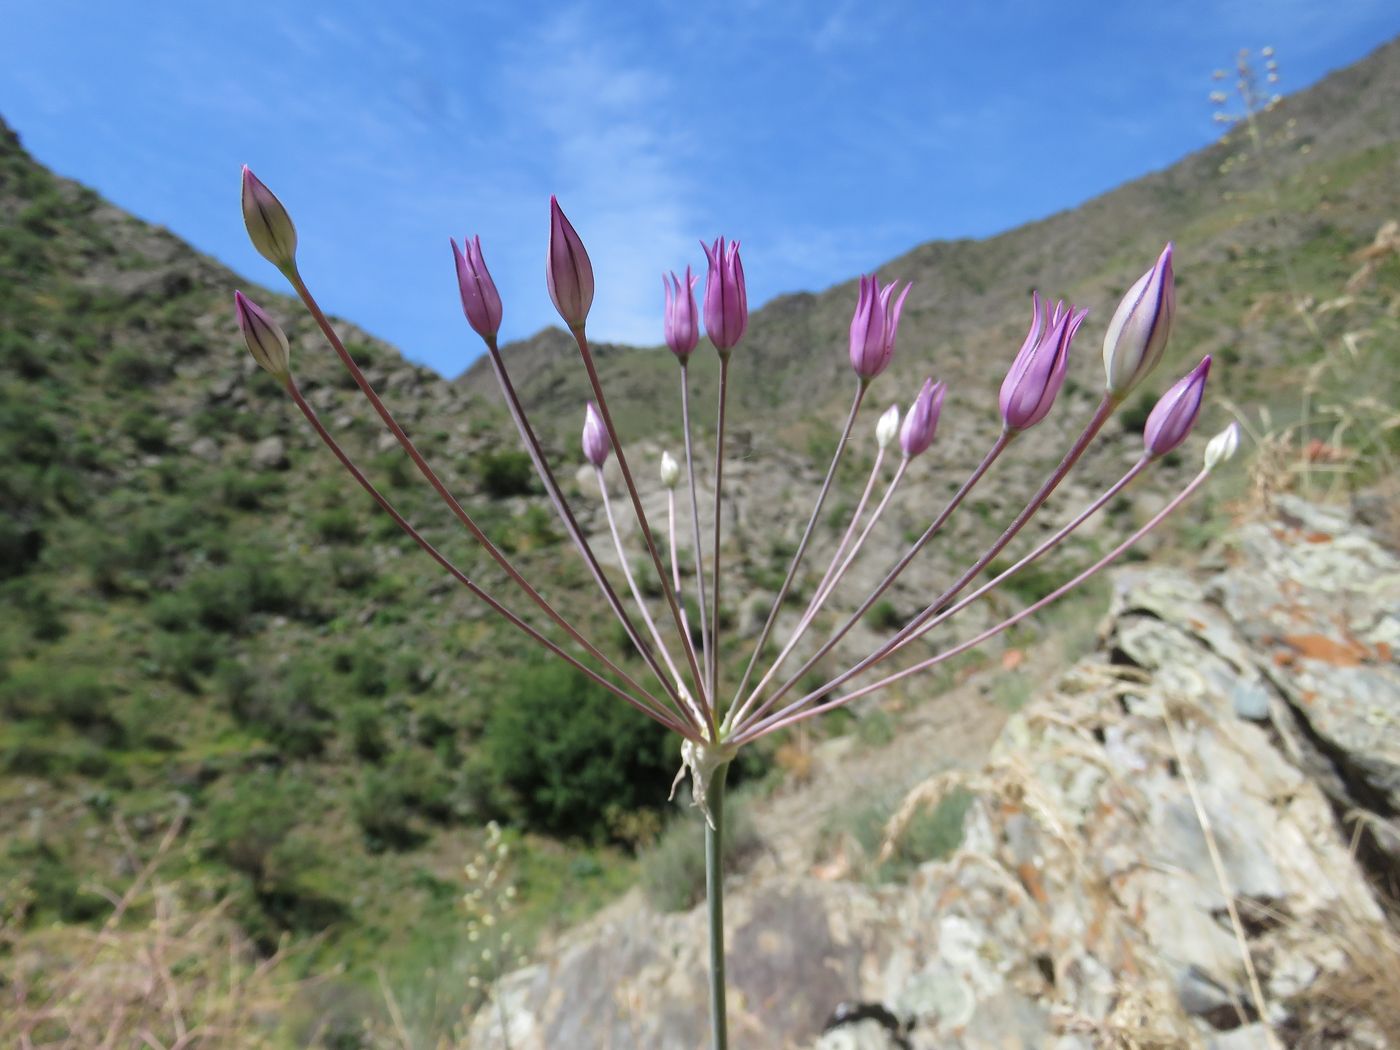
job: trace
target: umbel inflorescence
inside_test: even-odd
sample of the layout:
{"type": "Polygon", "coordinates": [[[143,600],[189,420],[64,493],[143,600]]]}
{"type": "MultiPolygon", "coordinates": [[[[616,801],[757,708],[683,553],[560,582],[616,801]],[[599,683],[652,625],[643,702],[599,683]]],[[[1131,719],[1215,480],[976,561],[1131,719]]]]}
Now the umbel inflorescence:
{"type": "Polygon", "coordinates": [[[537,627],[479,586],[407,521],[351,459],[304,398],[291,369],[287,338],[272,317],[240,293],[234,293],[237,318],[253,358],[279,380],[315,432],[354,479],[405,532],[454,579],[540,647],[683,739],[682,752],[696,803],[705,810],[711,957],[711,1027],[716,1048],[726,1047],[722,881],[719,862],[726,771],[738,748],[934,667],[1030,617],[1116,560],[1193,494],[1238,445],[1234,424],[1208,442],[1203,468],[1149,520],[1087,569],[1017,614],[895,672],[881,665],[1053,549],[1188,436],[1198,416],[1211,361],[1207,357],[1163,393],[1146,422],[1142,454],[1116,482],[1016,562],[969,592],[974,582],[1047,501],[1123,401],[1157,365],[1165,351],[1175,310],[1171,244],[1128,291],[1109,322],[1104,344],[1105,388],[1099,405],[1057,465],[993,543],[919,612],[857,662],[820,675],[821,685],[808,689],[809,677],[933,539],[1008,448],[1049,414],[1065,378],[1071,346],[1087,312],[1033,295],[1030,328],[1000,387],[1001,430],[979,462],[909,548],[890,562],[882,579],[801,663],[790,658],[858,557],[878,558],[866,543],[915,459],[935,442],[946,387],[928,378],[903,416],[892,405],[877,420],[874,464],[837,548],[791,633],[767,667],[759,668],[871,386],[890,364],[909,287],[862,276],[850,328],[849,357],[855,380],[850,409],[799,542],[756,639],[722,638],[722,537],[727,388],[731,355],[742,342],[748,325],[746,286],[738,242],[702,244],[708,265],[702,308],[697,308],[692,271],[664,276],[664,340],[678,363],[684,463],[664,452],[658,470],[668,493],[664,538],[648,519],[590,350],[585,326],[594,295],[594,275],[584,244],[555,199],[551,198],[546,277],[550,297],[574,338],[593,396],[583,409],[582,454],[593,470],[629,601],[613,587],[575,516],[510,379],[509,362],[497,345],[503,307],[476,236],[452,248],[465,318],[483,341],[503,399],[566,534],[647,672],[636,677],[600,648],[529,582],[458,501],[391,413],[332,328],[297,268],[295,227],[281,202],[245,166],[242,181],[243,216],[254,246],[283,273],[364,396],[440,499],[549,624],[537,627]],[[706,335],[718,354],[719,380],[713,468],[713,530],[708,543],[701,533],[688,366],[699,344],[702,318],[706,335]],[[614,454],[662,602],[652,609],[626,551],[602,468],[614,454]],[[694,596],[683,595],[675,489],[687,485],[694,596]],[[751,653],[737,684],[723,681],[718,653],[723,645],[745,646],[751,653]],[[872,510],[870,505],[890,457],[899,459],[872,510]],[[699,624],[691,624],[684,598],[693,598],[699,624]]]}
{"type": "Polygon", "coordinates": [[[511,382],[508,360],[496,343],[503,307],[477,237],[452,246],[465,318],[483,341],[505,402],[564,530],[649,674],[640,682],[590,640],[530,584],[455,498],[376,393],[323,314],[296,266],[296,229],[279,199],[245,167],[242,208],[252,243],[284,274],[366,398],[436,493],[527,599],[554,624],[550,633],[531,625],[481,588],[424,539],[357,467],[303,397],[290,367],[287,339],[275,320],[241,293],[234,294],[238,321],[254,359],[280,381],[317,434],[352,476],[418,545],[465,587],[537,644],[686,740],[687,763],[702,782],[707,768],[728,761],[738,747],[929,669],[1023,620],[1112,562],[1188,498],[1238,443],[1233,426],[1210,442],[1203,469],[1150,520],[1083,573],[1014,616],[901,671],[874,678],[879,665],[1045,554],[1187,437],[1197,417],[1210,365],[1209,356],[1167,390],[1148,417],[1141,458],[1075,517],[1010,567],[969,593],[963,593],[1043,506],[1114,412],[1163,357],[1175,311],[1171,244],[1127,292],[1109,324],[1103,354],[1107,380],[1101,403],[1061,461],[994,543],[918,613],[866,656],[812,689],[798,688],[937,534],[1009,446],[1048,414],[1064,381],[1071,346],[1087,311],[1033,297],[1030,329],[1001,386],[1002,429],[981,460],[910,548],[893,562],[881,581],[802,663],[788,667],[791,655],[859,555],[866,553],[866,541],[916,458],[934,442],[946,387],[928,379],[902,418],[894,405],[877,420],[875,463],[837,549],[798,621],[771,664],[759,673],[758,664],[801,563],[871,384],[889,367],[909,287],[862,276],[849,334],[855,392],[836,449],[791,562],[756,640],[728,639],[753,650],[738,686],[720,681],[722,515],[725,420],[729,361],[745,335],[749,315],[738,242],[703,245],[708,265],[703,300],[704,331],[718,353],[720,376],[713,472],[715,528],[707,549],[700,525],[687,374],[702,328],[691,269],[664,277],[664,339],[678,362],[685,463],[664,453],[659,471],[669,494],[664,544],[643,509],[635,479],[598,376],[585,329],[595,283],[586,247],[555,199],[551,198],[546,277],[550,297],[574,337],[594,398],[585,407],[581,451],[593,469],[631,603],[617,593],[580,527],[511,382]],[[623,545],[602,467],[614,453],[665,608],[650,609],[623,545]],[[683,601],[674,490],[682,482],[690,488],[690,534],[698,625],[690,625],[683,601]],[[867,511],[897,436],[898,462],[873,510],[867,511]]]}

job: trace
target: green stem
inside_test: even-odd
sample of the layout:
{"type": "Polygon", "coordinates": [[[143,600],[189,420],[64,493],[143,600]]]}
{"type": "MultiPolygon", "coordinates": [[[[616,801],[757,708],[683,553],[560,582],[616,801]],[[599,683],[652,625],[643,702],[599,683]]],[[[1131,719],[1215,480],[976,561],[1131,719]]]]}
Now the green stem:
{"type": "Polygon", "coordinates": [[[709,920],[710,960],[710,1013],[713,1050],[728,1050],[725,982],[725,945],[723,891],[723,840],[725,785],[729,764],[725,762],[714,770],[706,795],[710,819],[705,826],[706,891],[709,920]]]}

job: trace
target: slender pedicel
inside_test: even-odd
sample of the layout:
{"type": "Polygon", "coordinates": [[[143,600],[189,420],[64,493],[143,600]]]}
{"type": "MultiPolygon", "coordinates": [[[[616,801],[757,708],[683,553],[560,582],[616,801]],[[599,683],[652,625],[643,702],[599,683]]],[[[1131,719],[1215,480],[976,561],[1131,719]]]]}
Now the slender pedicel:
{"type": "MultiPolygon", "coordinates": [[[[597,652],[529,583],[476,523],[451,493],[388,409],[345,347],[298,272],[294,269],[286,276],[358,387],[423,476],[452,512],[489,555],[541,610],[590,652],[597,652]]],[[[672,693],[671,685],[657,668],[656,672],[663,688],[677,704],[680,698],[672,693]]]]}
{"type": "Polygon", "coordinates": [[[496,340],[493,336],[485,342],[493,370],[510,414],[557,515],[613,614],[622,626],[632,645],[660,681],[674,704],[683,709],[679,695],[665,675],[650,647],[646,645],[601,567],[561,490],[544,454],[542,447],[524,411],[498,348],[496,340]]]}
{"type": "Polygon", "coordinates": [[[852,431],[868,385],[868,379],[858,379],[856,391],[847,418],[827,472],[810,516],[764,626],[761,631],[731,706],[738,705],[744,697],[745,689],[799,568],[852,431]]]}
{"type": "Polygon", "coordinates": [[[783,649],[740,707],[734,725],[742,724],[744,712],[754,703],[765,687],[776,675],[792,651],[810,627],[827,599],[834,591],[858,555],[868,537],[885,510],[906,473],[909,462],[909,458],[904,458],[886,488],[884,495],[853,546],[830,579],[814,597],[813,602],[783,649]]]}
{"type": "Polygon", "coordinates": [[[711,698],[715,696],[712,668],[713,649],[707,607],[707,599],[696,478],[695,461],[693,451],[687,361],[681,359],[681,392],[686,468],[690,497],[693,552],[702,648],[705,658],[706,669],[705,696],[711,698]]]}
{"type": "Polygon", "coordinates": [[[673,586],[681,603],[682,623],[685,635],[688,639],[691,633],[687,610],[684,601],[676,542],[676,528],[675,489],[680,477],[680,466],[668,452],[663,452],[660,468],[662,482],[667,490],[667,530],[670,566],[673,586]]]}
{"type": "Polygon", "coordinates": [[[1008,446],[1015,436],[1011,431],[1003,430],[978,465],[921,536],[888,573],[862,604],[827,640],[812,656],[771,695],[765,699],[746,719],[751,722],[760,717],[797,684],[805,674],[845,636],[894,582],[929,541],[938,533],[954,512],[1008,446]]]}
{"type": "MultiPolygon", "coordinates": [[[[656,647],[672,676],[677,681],[683,680],[648,609],[643,595],[634,577],[619,533],[600,462],[594,463],[595,475],[607,521],[621,569],[638,609],[656,647]]],[[[687,704],[687,710],[697,729],[703,728],[706,718],[700,711],[692,709],[687,704]]]]}
{"type": "Polygon", "coordinates": [[[1085,582],[1119,557],[1159,524],[1198,489],[1211,472],[1207,466],[1185,488],[1148,522],[1107,555],[1071,580],[1021,612],[954,647],[915,665],[828,702],[779,718],[770,718],[753,724],[733,736],[732,743],[736,746],[818,715],[928,670],[942,662],[977,646],[999,633],[1014,626],[1085,582]]]}
{"type": "MultiPolygon", "coordinates": [[[[631,471],[608,407],[592,356],[584,328],[580,324],[573,333],[595,397],[599,414],[616,455],[618,464],[646,547],[671,612],[676,629],[684,635],[680,607],[668,575],[663,565],[631,471]]],[[[718,740],[718,728],[713,710],[713,700],[705,694],[705,680],[697,662],[695,652],[687,637],[683,646],[694,685],[691,695],[701,697],[711,723],[712,739],[718,740]]]]}
{"type": "Polygon", "coordinates": [[[885,455],[885,448],[883,444],[879,446],[866,482],[845,530],[820,581],[802,616],[803,622],[813,616],[851,543],[879,476],[885,455]]]}
{"type": "Polygon", "coordinates": [[[712,647],[707,653],[709,692],[712,708],[718,709],[719,670],[718,666],[719,620],[721,601],[722,521],[723,473],[729,358],[729,351],[720,351],[720,378],[717,397],[714,512],[712,559],[712,602],[710,612],[710,638],[712,647]]]}
{"type": "Polygon", "coordinates": [[[305,400],[294,380],[288,377],[285,386],[293,401],[316,433],[352,477],[411,539],[461,584],[511,624],[557,657],[565,661],[594,682],[607,689],[650,718],[692,740],[700,740],[695,730],[680,723],[651,697],[643,690],[640,695],[651,703],[643,702],[599,675],[512,613],[470,579],[416,530],[378,490],[368,479],[324,426],[312,407],[305,400]]]}

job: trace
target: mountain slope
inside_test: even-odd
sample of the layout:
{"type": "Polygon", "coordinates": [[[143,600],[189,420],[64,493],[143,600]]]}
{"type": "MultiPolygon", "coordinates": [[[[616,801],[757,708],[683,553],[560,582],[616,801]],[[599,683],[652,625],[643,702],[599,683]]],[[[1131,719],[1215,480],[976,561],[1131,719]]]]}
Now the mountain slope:
{"type": "MultiPolygon", "coordinates": [[[[489,815],[528,824],[529,791],[502,773],[492,712],[550,691],[512,633],[449,583],[360,496],[241,347],[229,310],[232,288],[246,287],[288,327],[300,382],[328,424],[430,539],[531,622],[542,623],[426,492],[293,303],[249,284],[186,245],[39,167],[0,124],[0,886],[26,905],[28,923],[88,921],[105,906],[87,884],[121,885],[131,864],[113,813],[149,848],[176,813],[193,818],[174,869],[194,894],[234,897],[236,918],[267,948],[283,933],[333,932],[325,955],[358,963],[393,959],[451,937],[461,869],[489,815]]],[[[986,241],[923,244],[883,269],[915,282],[894,366],[872,391],[880,409],[932,370],[952,387],[934,452],[920,460],[871,548],[886,554],[924,525],[996,433],[995,390],[1024,330],[1031,286],[1094,308],[1058,409],[995,475],[844,650],[851,656],[909,613],[996,533],[1083,422],[1101,388],[1096,347],[1114,300],[1171,236],[1180,244],[1179,332],[1153,393],[1207,350],[1220,353],[1219,381],[1240,401],[1287,412],[1318,349],[1393,312],[1398,266],[1390,255],[1344,304],[1339,292],[1380,222],[1400,214],[1400,119],[1388,105],[1400,78],[1400,44],[1393,43],[1270,113],[1263,133],[1290,139],[1221,170],[1243,145],[1225,142],[1077,208],[986,241]],[[1297,301],[1336,304],[1300,323],[1297,301]]],[[[782,298],[757,312],[734,362],[726,593],[736,596],[726,637],[754,633],[800,532],[852,387],[844,348],[853,284],[782,298]]],[[[515,439],[481,366],[449,385],[348,324],[336,323],[356,357],[463,501],[563,610],[608,649],[621,648],[515,453],[515,439]]],[[[513,370],[604,563],[613,566],[590,477],[574,478],[585,382],[560,332],[506,349],[513,370]]],[[[652,514],[665,515],[655,468],[662,447],[677,448],[676,365],[666,352],[604,346],[599,361],[652,514]]],[[[630,862],[615,851],[528,837],[520,849],[532,924],[562,923],[631,875],[630,862]]],[[[1058,522],[1136,457],[1143,406],[1133,403],[1047,514],[1058,522]]],[[[819,527],[810,567],[829,555],[873,455],[867,418],[819,527]]],[[[1108,527],[1066,550],[1069,565],[1083,560],[1193,469],[1198,443],[1110,514],[1108,527]]],[[[625,812],[595,815],[602,840],[663,794],[673,755],[654,733],[646,772],[627,771],[625,812]]],[[[701,441],[714,395],[714,355],[701,351],[693,367],[701,441]]],[[[1066,572],[1062,565],[998,605],[1012,607],[1066,572]]],[[[872,585],[883,566],[859,563],[855,584],[872,585]]],[[[735,682],[746,653],[732,645],[726,679],[735,682]]],[[[1210,518],[1204,501],[1185,520],[1210,518]]]]}

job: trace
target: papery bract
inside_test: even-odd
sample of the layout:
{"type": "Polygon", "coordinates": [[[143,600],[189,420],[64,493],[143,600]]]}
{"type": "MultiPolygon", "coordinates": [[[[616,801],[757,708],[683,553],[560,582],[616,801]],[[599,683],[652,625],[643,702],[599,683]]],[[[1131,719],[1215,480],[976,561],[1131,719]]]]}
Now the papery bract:
{"type": "Polygon", "coordinates": [[[285,380],[289,377],[289,346],[287,338],[278,324],[261,308],[246,297],[239,290],[234,295],[236,318],[250,354],[261,367],[280,379],[285,380]]]}
{"type": "Polygon", "coordinates": [[[553,194],[550,199],[551,219],[547,264],[547,283],[550,297],[562,319],[574,330],[584,327],[594,296],[594,278],[590,260],[580,238],[558,204],[553,194]]]}
{"type": "Polygon", "coordinates": [[[611,449],[611,443],[605,425],[594,404],[591,400],[586,407],[585,420],[582,432],[582,448],[586,459],[593,465],[601,468],[607,459],[611,449]]]}
{"type": "Polygon", "coordinates": [[[281,270],[294,267],[297,242],[295,227],[287,211],[275,194],[244,165],[242,169],[241,198],[245,225],[251,241],[257,251],[281,270]]]}
{"type": "Polygon", "coordinates": [[[698,279],[687,265],[683,282],[673,271],[668,277],[662,276],[665,293],[664,333],[666,343],[673,353],[684,363],[698,343],[699,337],[698,315],[693,290],[698,279]]]}
{"type": "Polygon", "coordinates": [[[906,415],[900,430],[900,443],[904,456],[913,458],[927,449],[933,443],[944,397],[946,393],[946,384],[941,381],[936,383],[930,377],[925,382],[920,392],[906,415]]]}
{"type": "Polygon", "coordinates": [[[1165,351],[1175,311],[1175,297],[1173,267],[1174,244],[1168,243],[1151,269],[1140,277],[1124,296],[1111,318],[1105,337],[1103,354],[1107,392],[1120,400],[1154,368],[1165,351]]]}
{"type": "Polygon", "coordinates": [[[1212,359],[1208,354],[1191,372],[1181,378],[1161,396],[1149,415],[1144,430],[1144,444],[1148,453],[1155,457],[1164,455],[1178,447],[1190,432],[1198,416],[1212,359]]]}
{"type": "Polygon", "coordinates": [[[485,339],[492,339],[499,330],[503,312],[501,299],[483,258],[479,235],[463,242],[464,252],[457,247],[455,240],[451,241],[463,310],[473,329],[485,339]]]}
{"type": "Polygon", "coordinates": [[[727,244],[722,236],[710,245],[701,244],[707,256],[708,268],[704,298],[704,319],[707,335],[720,353],[726,353],[741,341],[747,329],[748,311],[744,274],[737,241],[727,244]]]}

